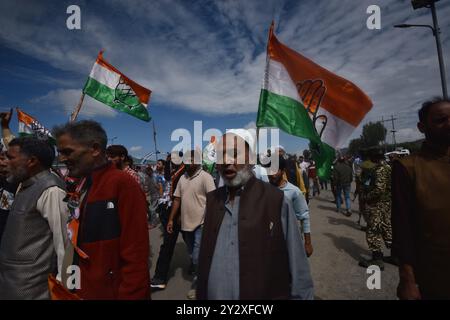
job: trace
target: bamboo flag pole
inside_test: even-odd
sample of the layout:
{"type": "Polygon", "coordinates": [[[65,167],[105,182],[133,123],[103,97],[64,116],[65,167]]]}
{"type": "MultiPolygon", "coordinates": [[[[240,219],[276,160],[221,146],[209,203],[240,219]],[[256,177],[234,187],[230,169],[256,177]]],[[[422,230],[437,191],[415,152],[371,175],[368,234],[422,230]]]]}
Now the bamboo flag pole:
{"type": "Polygon", "coordinates": [[[153,134],[155,149],[155,156],[157,162],[158,159],[158,152],[157,148],[156,133],[155,125],[155,121],[153,118],[153,134]]]}
{"type": "Polygon", "coordinates": [[[70,119],[70,123],[71,122],[77,121],[76,120],[80,111],[81,110],[85,95],[86,94],[82,93],[80,100],[78,104],[74,109],[74,110],[71,115],[70,119]]]}

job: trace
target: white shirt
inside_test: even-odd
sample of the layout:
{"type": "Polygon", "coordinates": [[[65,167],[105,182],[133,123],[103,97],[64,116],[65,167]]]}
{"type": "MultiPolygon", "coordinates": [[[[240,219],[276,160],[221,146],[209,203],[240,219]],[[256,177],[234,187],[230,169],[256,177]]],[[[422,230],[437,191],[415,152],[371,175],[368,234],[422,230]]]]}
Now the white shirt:
{"type": "Polygon", "coordinates": [[[255,165],[253,169],[253,170],[255,177],[265,182],[269,182],[267,170],[266,168],[261,166],[262,165],[255,165]]]}
{"type": "Polygon", "coordinates": [[[58,270],[57,280],[61,280],[61,271],[67,240],[67,231],[66,226],[68,219],[69,212],[68,210],[67,203],[63,201],[66,195],[65,191],[57,186],[54,186],[47,189],[42,193],[37,202],[36,208],[41,214],[43,218],[47,220],[53,235],[53,242],[56,254],[57,254],[58,270]]]}
{"type": "Polygon", "coordinates": [[[300,163],[300,167],[302,172],[307,172],[308,167],[309,169],[310,164],[309,162],[303,161],[304,162],[300,163]]]}

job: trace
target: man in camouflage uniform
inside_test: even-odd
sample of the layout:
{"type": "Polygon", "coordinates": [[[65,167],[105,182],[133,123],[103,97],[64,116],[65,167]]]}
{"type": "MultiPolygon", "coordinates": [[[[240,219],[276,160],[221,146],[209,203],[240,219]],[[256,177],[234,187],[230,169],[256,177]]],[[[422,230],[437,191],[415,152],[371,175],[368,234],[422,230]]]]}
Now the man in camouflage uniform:
{"type": "Polygon", "coordinates": [[[380,266],[380,270],[384,270],[382,245],[384,241],[387,248],[391,249],[392,239],[391,216],[391,167],[385,162],[383,153],[379,150],[374,150],[371,156],[371,160],[375,163],[369,183],[365,193],[365,216],[367,223],[366,238],[369,249],[372,253],[372,260],[361,260],[359,265],[366,268],[372,265],[380,266]]]}
{"type": "Polygon", "coordinates": [[[368,156],[368,150],[364,149],[359,151],[362,159],[361,163],[357,165],[358,169],[355,171],[355,175],[356,188],[353,201],[358,197],[359,213],[358,223],[361,227],[361,231],[366,231],[367,227],[361,225],[361,217],[363,217],[365,222],[367,222],[366,205],[365,195],[369,191],[370,181],[374,174],[373,173],[375,167],[375,163],[370,160],[368,156]]]}

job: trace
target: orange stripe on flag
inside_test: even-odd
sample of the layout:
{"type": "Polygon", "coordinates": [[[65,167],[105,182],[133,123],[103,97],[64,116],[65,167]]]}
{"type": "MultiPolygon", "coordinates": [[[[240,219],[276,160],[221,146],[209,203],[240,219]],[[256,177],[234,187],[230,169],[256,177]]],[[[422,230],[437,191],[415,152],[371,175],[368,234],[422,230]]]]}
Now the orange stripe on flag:
{"type": "Polygon", "coordinates": [[[372,102],[368,96],[359,88],[351,82],[327,70],[305,57],[279,42],[273,33],[273,24],[270,29],[267,53],[270,58],[283,64],[289,74],[295,85],[300,82],[311,80],[322,80],[326,88],[326,92],[320,107],[324,109],[355,127],[359,124],[367,113],[372,107],[372,102]]]}
{"type": "Polygon", "coordinates": [[[120,74],[122,79],[131,87],[138,97],[141,102],[147,105],[152,91],[140,85],[127,77],[103,58],[103,51],[100,51],[96,60],[96,64],[97,63],[113,72],[120,74]]]}
{"type": "Polygon", "coordinates": [[[17,107],[17,111],[18,119],[19,121],[24,123],[28,125],[32,125],[30,124],[35,121],[35,119],[29,115],[22,111],[18,108],[17,107]]]}

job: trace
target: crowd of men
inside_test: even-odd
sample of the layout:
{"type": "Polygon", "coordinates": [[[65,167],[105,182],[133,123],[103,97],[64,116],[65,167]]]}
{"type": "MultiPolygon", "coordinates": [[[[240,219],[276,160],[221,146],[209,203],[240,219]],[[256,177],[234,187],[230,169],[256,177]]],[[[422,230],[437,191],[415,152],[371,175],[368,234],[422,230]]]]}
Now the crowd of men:
{"type": "MultiPolygon", "coordinates": [[[[256,140],[243,129],[231,130],[221,137],[216,152],[224,159],[213,168],[202,168],[197,159],[202,156],[196,151],[170,154],[155,165],[135,166],[126,148],[120,145],[107,145],[107,134],[98,122],[86,120],[68,123],[53,129],[58,159],[65,170],[55,170],[55,147],[48,141],[32,137],[14,137],[9,129],[10,113],[0,113],[4,146],[0,158],[0,299],[149,299],[153,290],[166,288],[175,245],[181,233],[191,260],[189,272],[193,276],[192,289],[186,293],[189,299],[233,300],[242,299],[314,299],[314,287],[308,259],[313,253],[309,201],[329,186],[326,179],[319,178],[314,161],[290,156],[281,146],[268,150],[265,156],[277,159],[278,167],[263,162],[256,154],[256,140]],[[149,232],[162,225],[162,241],[152,278],[149,271],[150,253],[149,232]]],[[[385,261],[398,265],[400,278],[398,293],[399,299],[450,299],[450,293],[450,196],[450,101],[436,99],[424,104],[420,110],[418,129],[426,135],[421,151],[414,155],[386,163],[384,155],[378,148],[364,150],[357,160],[339,157],[333,166],[331,185],[338,213],[351,216],[351,185],[355,179],[360,213],[366,222],[366,240],[373,258],[358,262],[361,267],[376,265],[383,271],[385,261]],[[383,243],[391,252],[391,256],[383,257],[383,243]]]]}

